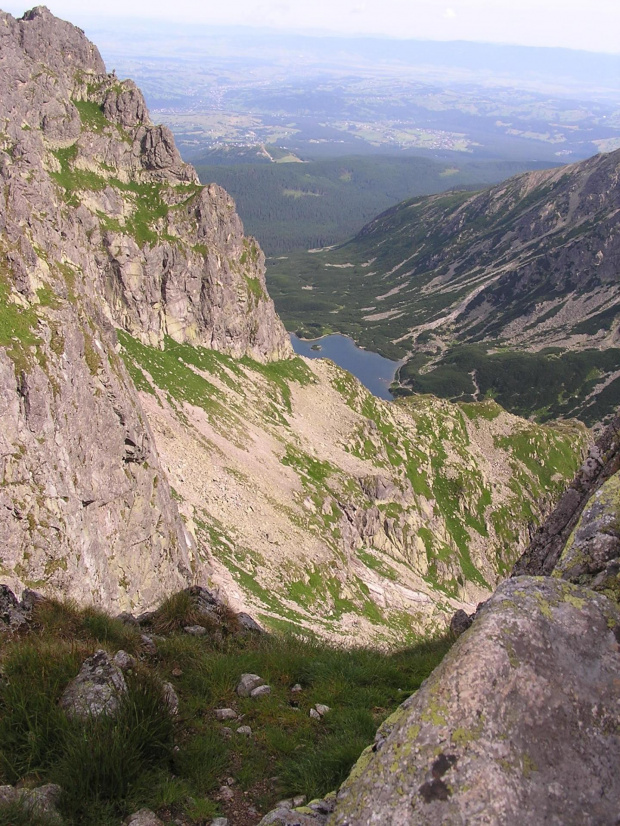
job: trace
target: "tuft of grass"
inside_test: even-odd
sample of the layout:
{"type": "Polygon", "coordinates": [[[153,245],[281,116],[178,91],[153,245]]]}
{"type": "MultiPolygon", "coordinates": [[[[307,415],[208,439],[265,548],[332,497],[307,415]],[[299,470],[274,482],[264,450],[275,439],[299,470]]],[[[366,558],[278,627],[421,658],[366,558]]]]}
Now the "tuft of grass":
{"type": "Polygon", "coordinates": [[[131,653],[138,653],[140,646],[140,634],[138,630],[92,606],[81,609],[71,600],[62,601],[51,599],[46,599],[35,606],[32,615],[32,629],[42,640],[52,640],[56,637],[65,635],[73,640],[88,643],[101,643],[115,651],[121,648],[131,653]]]}
{"type": "Polygon", "coordinates": [[[182,630],[185,626],[200,625],[207,627],[214,622],[209,617],[197,609],[191,595],[183,590],[166,599],[157,610],[151,624],[154,631],[160,634],[169,634],[173,632],[182,630]]]}
{"type": "Polygon", "coordinates": [[[62,753],[52,769],[51,776],[63,789],[61,808],[73,821],[85,824],[96,823],[92,813],[109,810],[121,815],[127,812],[125,802],[132,788],[146,771],[156,768],[170,767],[173,753],[173,723],[166,706],[162,703],[161,686],[151,675],[141,672],[127,678],[128,692],[117,715],[113,717],[103,716],[85,721],[71,721],[67,727],[62,745],[62,753]]]}
{"type": "Polygon", "coordinates": [[[58,701],[66,684],[78,673],[81,662],[92,652],[85,647],[74,644],[70,648],[55,640],[41,642],[35,639],[21,641],[10,648],[2,663],[4,678],[0,685],[0,775],[4,782],[13,784],[25,776],[45,774],[60,757],[68,720],[58,706],[58,701]]]}
{"type": "Polygon", "coordinates": [[[175,773],[187,779],[195,791],[202,795],[212,792],[218,785],[219,779],[227,768],[229,762],[228,747],[221,735],[214,728],[206,727],[197,733],[182,746],[175,756],[174,765],[175,773]]]}

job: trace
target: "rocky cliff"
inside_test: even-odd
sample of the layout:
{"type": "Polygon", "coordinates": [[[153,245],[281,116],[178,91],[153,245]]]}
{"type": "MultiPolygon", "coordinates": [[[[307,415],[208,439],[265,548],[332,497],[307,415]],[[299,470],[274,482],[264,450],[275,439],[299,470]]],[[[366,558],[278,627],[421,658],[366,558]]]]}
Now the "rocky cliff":
{"type": "Polygon", "coordinates": [[[152,432],[118,351],[117,326],[157,347],[166,339],[197,342],[238,355],[249,354],[261,361],[290,354],[288,340],[264,288],[262,254],[253,240],[245,238],[231,199],[217,187],[199,187],[193,169],[183,164],[168,131],[151,123],[141,94],[134,85],[107,74],[97,49],[74,27],[38,7],[19,20],[0,14],[0,321],[0,537],[2,578],[14,586],[29,585],[114,607],[147,606],[163,594],[190,581],[191,540],[180,519],[157,455],[152,432]]]}

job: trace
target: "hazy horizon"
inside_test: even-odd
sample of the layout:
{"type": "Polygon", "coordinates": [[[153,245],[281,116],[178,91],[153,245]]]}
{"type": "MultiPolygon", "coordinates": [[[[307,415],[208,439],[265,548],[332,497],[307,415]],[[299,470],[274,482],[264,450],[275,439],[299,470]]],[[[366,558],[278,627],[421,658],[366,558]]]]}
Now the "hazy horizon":
{"type": "MultiPolygon", "coordinates": [[[[222,6],[197,4],[192,0],[177,0],[174,6],[160,1],[135,0],[130,4],[116,0],[109,0],[104,9],[92,0],[60,0],[47,3],[52,13],[86,29],[107,24],[137,22],[146,29],[164,22],[176,24],[180,29],[190,25],[207,26],[238,26],[276,30],[283,33],[330,36],[394,38],[399,40],[454,41],[488,44],[559,48],[607,54],[620,54],[620,5],[614,0],[538,0],[448,0],[444,4],[431,0],[316,0],[312,6],[292,0],[234,0],[222,6]]],[[[18,18],[32,5],[6,1],[1,7],[18,18]]]]}

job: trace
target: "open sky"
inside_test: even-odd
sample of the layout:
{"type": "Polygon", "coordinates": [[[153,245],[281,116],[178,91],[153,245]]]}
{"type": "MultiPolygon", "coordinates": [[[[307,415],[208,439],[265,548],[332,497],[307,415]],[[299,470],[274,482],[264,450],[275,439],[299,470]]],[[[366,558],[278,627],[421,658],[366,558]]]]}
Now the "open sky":
{"type": "MultiPolygon", "coordinates": [[[[89,18],[133,18],[168,20],[186,24],[243,25],[293,30],[298,32],[378,35],[402,38],[441,40],[460,40],[569,48],[620,54],[620,0],[310,0],[174,0],[105,0],[47,0],[51,12],[87,29],[89,18]]],[[[2,9],[19,17],[30,6],[2,0],[2,9]]]]}

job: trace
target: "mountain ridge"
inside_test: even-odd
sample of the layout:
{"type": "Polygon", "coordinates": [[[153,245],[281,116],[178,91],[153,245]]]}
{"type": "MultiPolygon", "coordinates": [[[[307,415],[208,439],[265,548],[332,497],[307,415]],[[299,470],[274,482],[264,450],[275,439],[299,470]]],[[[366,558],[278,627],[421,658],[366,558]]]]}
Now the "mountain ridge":
{"type": "Polygon", "coordinates": [[[620,151],[557,169],[526,173],[478,193],[452,193],[408,200],[375,218],[351,241],[335,249],[289,258],[271,276],[271,287],[287,325],[312,336],[335,329],[350,334],[363,345],[392,357],[408,356],[410,362],[399,371],[402,391],[434,392],[445,397],[472,400],[491,395],[519,415],[583,416],[590,425],[612,413],[620,390],[618,378],[618,295],[617,282],[620,151]],[[501,386],[501,358],[490,358],[499,352],[524,354],[531,375],[538,370],[549,380],[551,355],[564,364],[577,352],[587,362],[577,377],[567,376],[565,385],[534,401],[519,401],[517,388],[510,396],[501,386]],[[291,310],[291,302],[302,290],[299,313],[291,310]],[[334,268],[338,268],[338,292],[333,296],[334,268]],[[595,404],[606,394],[603,411],[595,404]],[[315,323],[302,319],[302,311],[315,323]]]}

